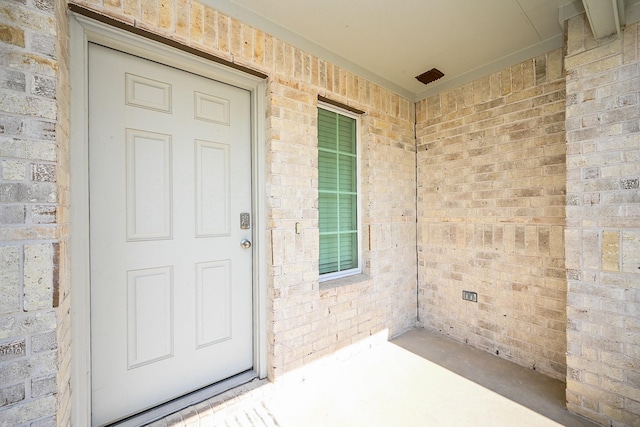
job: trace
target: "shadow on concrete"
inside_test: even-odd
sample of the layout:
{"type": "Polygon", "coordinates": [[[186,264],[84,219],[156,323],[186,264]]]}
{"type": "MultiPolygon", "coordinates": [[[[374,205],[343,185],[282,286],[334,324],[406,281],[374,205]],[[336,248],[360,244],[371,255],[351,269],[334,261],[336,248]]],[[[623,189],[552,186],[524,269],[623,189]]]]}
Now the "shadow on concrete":
{"type": "Polygon", "coordinates": [[[425,329],[415,328],[393,339],[392,343],[477,384],[527,408],[565,426],[588,427],[597,427],[597,425],[567,411],[565,404],[565,383],[486,352],[425,329]]]}

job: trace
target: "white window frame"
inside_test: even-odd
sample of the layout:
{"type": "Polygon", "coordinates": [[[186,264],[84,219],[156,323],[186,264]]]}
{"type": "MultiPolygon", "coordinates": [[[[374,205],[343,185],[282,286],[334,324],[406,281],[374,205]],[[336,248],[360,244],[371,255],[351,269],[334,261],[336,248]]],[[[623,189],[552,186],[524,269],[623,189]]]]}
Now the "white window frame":
{"type": "MultiPolygon", "coordinates": [[[[357,241],[357,260],[358,266],[355,268],[329,273],[319,274],[319,282],[325,282],[345,277],[357,275],[362,273],[362,217],[361,168],[361,124],[360,115],[324,102],[318,102],[317,108],[333,112],[355,120],[356,130],[356,195],[357,199],[356,203],[357,241]]],[[[316,151],[316,159],[320,156],[316,151]]]]}

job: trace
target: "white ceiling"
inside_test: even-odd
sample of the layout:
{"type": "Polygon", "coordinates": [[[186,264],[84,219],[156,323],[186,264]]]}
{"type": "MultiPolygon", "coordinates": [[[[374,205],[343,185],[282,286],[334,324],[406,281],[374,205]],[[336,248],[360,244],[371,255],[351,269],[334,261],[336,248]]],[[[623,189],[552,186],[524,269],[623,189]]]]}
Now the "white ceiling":
{"type": "Polygon", "coordinates": [[[581,0],[276,0],[203,0],[214,8],[322,58],[365,77],[406,97],[418,100],[445,89],[459,85],[561,46],[563,41],[563,31],[560,22],[584,10],[581,0]],[[414,77],[435,67],[445,74],[443,78],[426,86],[417,81],[414,77]]]}

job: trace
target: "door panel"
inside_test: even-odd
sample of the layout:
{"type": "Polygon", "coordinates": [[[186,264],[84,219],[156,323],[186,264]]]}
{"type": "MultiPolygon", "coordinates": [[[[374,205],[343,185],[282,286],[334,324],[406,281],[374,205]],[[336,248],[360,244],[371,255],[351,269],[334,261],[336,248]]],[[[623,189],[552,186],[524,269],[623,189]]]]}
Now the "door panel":
{"type": "Polygon", "coordinates": [[[99,425],[127,416],[252,368],[252,250],[240,247],[242,239],[251,239],[251,230],[240,229],[240,213],[251,213],[251,157],[250,94],[244,90],[91,43],[89,47],[89,137],[91,292],[92,405],[93,425],[99,425]]]}
{"type": "Polygon", "coordinates": [[[196,144],[196,220],[197,228],[196,235],[200,237],[229,235],[230,230],[229,218],[230,182],[230,170],[229,159],[230,145],[198,140],[196,144]]]}
{"type": "Polygon", "coordinates": [[[174,349],[173,340],[173,271],[171,267],[156,268],[132,271],[127,271],[127,340],[128,358],[127,369],[132,369],[142,365],[173,356],[174,349]]]}
{"type": "Polygon", "coordinates": [[[167,135],[131,129],[125,129],[127,188],[127,241],[143,240],[172,239],[172,190],[173,186],[172,165],[172,135],[167,135]]]}

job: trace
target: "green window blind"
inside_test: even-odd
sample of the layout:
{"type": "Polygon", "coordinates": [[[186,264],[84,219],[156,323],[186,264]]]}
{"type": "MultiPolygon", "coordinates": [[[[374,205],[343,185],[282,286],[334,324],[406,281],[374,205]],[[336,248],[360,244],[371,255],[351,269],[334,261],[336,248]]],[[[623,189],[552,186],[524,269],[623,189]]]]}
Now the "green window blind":
{"type": "Polygon", "coordinates": [[[356,128],[356,120],[319,107],[318,111],[319,191],[319,220],[320,252],[319,269],[321,274],[333,273],[358,268],[357,185],[356,128]]]}

